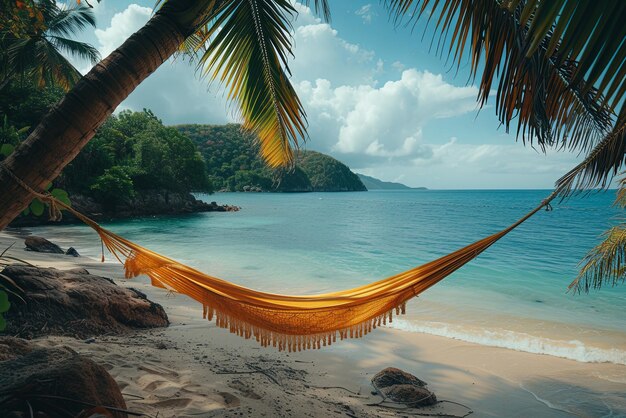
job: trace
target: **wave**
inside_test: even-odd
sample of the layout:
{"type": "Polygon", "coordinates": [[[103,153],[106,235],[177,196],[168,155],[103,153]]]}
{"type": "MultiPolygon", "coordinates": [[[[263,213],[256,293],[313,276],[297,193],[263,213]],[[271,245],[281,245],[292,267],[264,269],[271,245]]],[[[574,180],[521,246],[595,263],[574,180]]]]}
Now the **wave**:
{"type": "Polygon", "coordinates": [[[528,334],[504,330],[469,330],[463,327],[449,324],[432,322],[416,323],[401,319],[395,319],[390,326],[400,330],[423,333],[455,339],[487,346],[505,348],[529,353],[550,355],[582,362],[595,363],[610,363],[626,365],[626,351],[612,348],[610,349],[588,346],[577,340],[564,341],[535,336],[528,334]]]}

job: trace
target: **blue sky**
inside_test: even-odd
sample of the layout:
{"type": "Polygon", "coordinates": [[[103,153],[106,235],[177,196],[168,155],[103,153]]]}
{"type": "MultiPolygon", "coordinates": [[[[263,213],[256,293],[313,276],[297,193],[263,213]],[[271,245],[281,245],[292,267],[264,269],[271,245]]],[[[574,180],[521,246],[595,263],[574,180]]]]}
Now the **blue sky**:
{"type": "MultiPolygon", "coordinates": [[[[494,110],[489,104],[479,112],[475,107],[477,88],[468,80],[467,66],[462,66],[459,72],[428,48],[433,31],[427,31],[422,42],[423,24],[413,29],[394,25],[378,1],[331,1],[332,23],[322,23],[306,6],[296,4],[299,14],[294,24],[295,57],[290,64],[293,74],[292,81],[308,113],[310,139],[303,148],[325,152],[348,164],[353,170],[391,181],[399,181],[411,186],[451,189],[476,188],[550,188],[556,179],[572,167],[580,158],[570,153],[551,151],[546,155],[515,141],[515,137],[501,129],[494,110]]],[[[167,62],[137,88],[118,110],[150,108],[167,124],[236,122],[231,107],[225,101],[221,87],[197,79],[194,68],[179,60],[167,62]]],[[[95,45],[104,57],[149,19],[153,1],[103,0],[100,4],[94,3],[98,29],[84,32],[81,38],[95,45]]],[[[76,63],[83,73],[90,68],[84,63],[76,63]]]]}

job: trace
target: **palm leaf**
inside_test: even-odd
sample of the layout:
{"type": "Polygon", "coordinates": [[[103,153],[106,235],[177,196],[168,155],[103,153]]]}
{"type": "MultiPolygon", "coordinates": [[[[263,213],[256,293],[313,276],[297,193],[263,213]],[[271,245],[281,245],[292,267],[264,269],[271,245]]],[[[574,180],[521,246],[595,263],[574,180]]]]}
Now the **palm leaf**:
{"type": "Polygon", "coordinates": [[[604,235],[604,241],[590,251],[582,262],[582,266],[578,276],[570,285],[568,289],[578,292],[588,292],[592,288],[599,289],[604,285],[609,284],[613,286],[626,281],[626,223],[623,223],[608,230],[604,235]]]}
{"type": "MultiPolygon", "coordinates": [[[[325,22],[331,22],[331,16],[330,7],[327,0],[314,0],[314,9],[317,13],[317,14],[321,15],[325,22]]],[[[311,0],[306,0],[302,2],[302,3],[309,7],[311,0]]]]}
{"type": "Polygon", "coordinates": [[[33,70],[36,82],[42,86],[55,84],[68,91],[82,76],[78,70],[56,49],[54,45],[46,41],[41,41],[36,43],[36,65],[33,70]]]}
{"type": "MultiPolygon", "coordinates": [[[[622,108],[622,112],[619,117],[612,132],[605,137],[594,149],[590,151],[584,160],[557,181],[556,188],[561,196],[566,197],[571,194],[586,189],[599,187],[603,189],[609,187],[614,177],[619,171],[626,161],[626,112],[622,108]]],[[[623,187],[619,192],[623,192],[623,187]]]]}
{"type": "Polygon", "coordinates": [[[602,60],[606,73],[592,77],[596,64],[588,53],[596,48],[600,51],[612,51],[617,60],[624,52],[625,25],[616,24],[624,15],[626,2],[593,2],[578,2],[562,0],[547,2],[516,0],[505,1],[495,0],[388,0],[386,3],[397,21],[415,22],[429,11],[428,23],[434,22],[435,31],[439,33],[438,50],[442,53],[441,45],[449,44],[449,54],[459,67],[467,55],[472,79],[480,76],[478,101],[484,107],[497,84],[495,108],[500,120],[508,132],[515,120],[517,136],[525,142],[537,141],[542,148],[553,146],[567,147],[572,150],[590,151],[614,130],[616,104],[622,101],[623,91],[612,89],[625,78],[623,65],[617,65],[615,60],[602,60]],[[600,31],[590,14],[607,25],[600,31]],[[585,18],[585,9],[592,7],[593,11],[585,18]],[[622,40],[615,43],[613,37],[622,40]],[[583,40],[580,46],[575,40],[583,40]]]}
{"type": "Polygon", "coordinates": [[[244,122],[242,127],[256,134],[260,144],[260,150],[268,165],[275,167],[288,164],[293,161],[292,145],[297,147],[299,139],[306,136],[306,117],[303,107],[288,78],[287,58],[291,53],[291,23],[296,11],[289,0],[233,0],[224,4],[218,15],[208,22],[202,33],[201,43],[209,43],[199,62],[203,74],[228,86],[228,99],[237,103],[244,122]]]}
{"type": "Polygon", "coordinates": [[[47,33],[58,36],[66,37],[76,35],[81,31],[89,27],[96,27],[95,16],[91,8],[77,3],[71,3],[67,8],[59,8],[56,4],[47,6],[53,11],[47,22],[47,33]]]}
{"type": "Polygon", "coordinates": [[[64,51],[68,54],[88,61],[93,64],[95,64],[100,61],[101,57],[99,52],[96,48],[89,44],[74,40],[51,35],[46,38],[58,51],[64,51]]]}

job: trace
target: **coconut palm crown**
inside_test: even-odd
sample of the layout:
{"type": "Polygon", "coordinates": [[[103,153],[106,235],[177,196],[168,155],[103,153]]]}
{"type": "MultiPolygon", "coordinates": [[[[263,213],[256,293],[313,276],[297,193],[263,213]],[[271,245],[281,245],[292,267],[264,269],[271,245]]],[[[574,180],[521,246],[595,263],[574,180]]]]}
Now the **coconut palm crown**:
{"type": "Polygon", "coordinates": [[[2,51],[0,57],[0,87],[4,86],[12,79],[30,79],[38,86],[57,85],[68,91],[82,76],[79,72],[65,57],[62,53],[96,64],[100,59],[100,55],[96,48],[86,43],[71,39],[88,26],[95,27],[96,22],[91,8],[70,2],[67,7],[58,5],[55,0],[33,0],[31,3],[20,2],[0,19],[0,46],[2,51]]]}

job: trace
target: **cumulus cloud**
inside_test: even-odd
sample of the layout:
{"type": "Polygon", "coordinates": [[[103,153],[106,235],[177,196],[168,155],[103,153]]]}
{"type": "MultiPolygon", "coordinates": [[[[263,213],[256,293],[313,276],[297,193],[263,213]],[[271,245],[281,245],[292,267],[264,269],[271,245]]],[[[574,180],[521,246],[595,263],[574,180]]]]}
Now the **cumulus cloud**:
{"type": "MultiPolygon", "coordinates": [[[[148,107],[167,124],[196,123],[223,123],[233,121],[223,97],[223,90],[217,86],[209,86],[206,81],[200,80],[197,76],[194,66],[181,59],[176,60],[170,59],[142,83],[137,88],[117,109],[117,112],[127,109],[138,111],[148,107]]],[[[145,25],[152,14],[152,9],[135,4],[130,4],[122,11],[113,15],[108,25],[104,28],[94,30],[101,56],[105,57],[118,47],[135,32],[145,25]]]]}
{"type": "Polygon", "coordinates": [[[314,83],[307,81],[299,83],[297,88],[309,111],[311,124],[311,136],[316,139],[315,147],[338,154],[345,154],[340,158],[347,158],[354,164],[359,164],[359,157],[365,162],[370,162],[378,158],[388,159],[392,158],[428,156],[431,150],[421,145],[423,127],[431,120],[451,117],[476,110],[476,87],[456,87],[445,82],[441,76],[410,69],[403,72],[399,80],[390,81],[378,88],[370,85],[332,87],[331,81],[319,79],[314,83]]]}
{"type": "Polygon", "coordinates": [[[314,16],[311,9],[298,3],[296,7],[298,17],[294,25],[293,39],[295,48],[294,56],[289,64],[295,80],[307,80],[314,81],[319,78],[331,79],[335,85],[375,84],[375,74],[380,68],[374,52],[366,49],[357,44],[348,42],[340,37],[338,31],[314,16]]]}
{"type": "Polygon", "coordinates": [[[112,17],[110,26],[105,29],[96,29],[95,34],[99,44],[99,50],[104,58],[118,47],[131,35],[143,26],[149,19],[152,13],[152,9],[135,4],[130,4],[123,12],[117,13],[112,17]]]}

